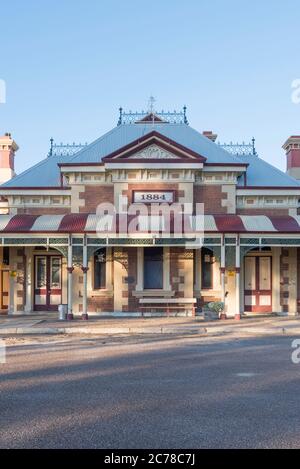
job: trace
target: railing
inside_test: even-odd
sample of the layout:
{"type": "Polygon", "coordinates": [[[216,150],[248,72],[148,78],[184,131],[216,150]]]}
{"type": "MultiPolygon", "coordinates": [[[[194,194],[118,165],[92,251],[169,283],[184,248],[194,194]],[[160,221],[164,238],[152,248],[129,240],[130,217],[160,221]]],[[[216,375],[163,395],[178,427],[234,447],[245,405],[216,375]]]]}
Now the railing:
{"type": "Polygon", "coordinates": [[[64,144],[62,143],[58,144],[54,143],[54,141],[51,137],[50,142],[50,149],[48,155],[48,157],[55,156],[72,156],[77,153],[81,150],[89,144],[87,143],[83,144],[79,143],[79,144],[74,143],[70,144],[64,144]]]}
{"type": "Polygon", "coordinates": [[[173,112],[163,110],[159,112],[153,111],[146,111],[142,110],[141,112],[134,112],[130,111],[128,112],[124,112],[122,107],[119,108],[119,117],[117,125],[128,124],[132,124],[141,121],[148,116],[152,115],[157,118],[162,120],[162,122],[176,124],[188,124],[186,113],[186,106],[184,106],[182,111],[179,112],[174,110],[173,112]]]}
{"type": "Polygon", "coordinates": [[[253,155],[257,156],[257,153],[255,147],[255,140],[253,137],[250,143],[241,142],[243,143],[235,143],[231,142],[228,144],[217,142],[221,147],[229,153],[236,156],[244,156],[253,155]]]}

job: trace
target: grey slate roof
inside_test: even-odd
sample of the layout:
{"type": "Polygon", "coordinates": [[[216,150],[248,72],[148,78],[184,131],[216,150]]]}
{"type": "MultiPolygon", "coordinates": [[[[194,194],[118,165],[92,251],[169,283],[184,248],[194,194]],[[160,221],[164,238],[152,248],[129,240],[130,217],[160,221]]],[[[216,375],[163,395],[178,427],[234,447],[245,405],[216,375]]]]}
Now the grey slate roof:
{"type": "Polygon", "coordinates": [[[247,185],[258,186],[300,186],[300,183],[256,156],[242,156],[238,157],[230,154],[218,145],[210,140],[188,125],[182,124],[140,124],[119,125],[93,142],[85,147],[73,156],[50,156],[2,185],[1,187],[48,187],[60,185],[60,172],[57,164],[65,162],[68,163],[87,163],[100,162],[102,158],[143,136],[154,130],[207,158],[207,162],[212,163],[250,163],[247,172],[247,185]]]}

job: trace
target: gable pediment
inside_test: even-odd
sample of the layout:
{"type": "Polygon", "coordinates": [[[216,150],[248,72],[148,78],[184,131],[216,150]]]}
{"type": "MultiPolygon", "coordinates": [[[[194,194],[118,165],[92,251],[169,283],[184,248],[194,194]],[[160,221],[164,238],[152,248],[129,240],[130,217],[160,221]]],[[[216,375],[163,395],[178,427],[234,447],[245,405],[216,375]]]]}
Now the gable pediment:
{"type": "Polygon", "coordinates": [[[165,159],[178,160],[179,157],[174,154],[171,152],[155,144],[150,144],[150,145],[137,152],[133,154],[128,157],[130,159],[143,159],[150,160],[154,159],[158,160],[165,159]]]}
{"type": "Polygon", "coordinates": [[[101,160],[104,162],[113,162],[122,161],[122,163],[141,160],[144,161],[156,161],[160,162],[174,160],[174,162],[187,162],[204,163],[207,159],[190,149],[179,144],[156,131],[152,131],[135,141],[121,148],[109,155],[108,155],[101,160]]]}

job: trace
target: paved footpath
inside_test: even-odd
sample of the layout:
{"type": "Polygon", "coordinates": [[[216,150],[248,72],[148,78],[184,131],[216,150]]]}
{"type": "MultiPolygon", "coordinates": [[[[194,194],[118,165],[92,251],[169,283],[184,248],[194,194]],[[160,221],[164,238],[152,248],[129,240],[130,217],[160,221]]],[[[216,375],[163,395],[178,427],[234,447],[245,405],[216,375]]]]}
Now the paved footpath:
{"type": "Polygon", "coordinates": [[[300,317],[270,317],[244,318],[239,321],[234,320],[212,321],[204,321],[202,317],[192,318],[174,318],[169,317],[161,318],[93,318],[87,321],[83,321],[79,318],[72,321],[57,321],[57,314],[50,313],[46,314],[37,314],[18,316],[0,316],[0,336],[22,334],[20,335],[32,334],[36,335],[43,334],[94,334],[105,335],[140,334],[171,334],[182,335],[193,334],[207,336],[221,335],[234,333],[260,335],[300,335],[300,317]]]}

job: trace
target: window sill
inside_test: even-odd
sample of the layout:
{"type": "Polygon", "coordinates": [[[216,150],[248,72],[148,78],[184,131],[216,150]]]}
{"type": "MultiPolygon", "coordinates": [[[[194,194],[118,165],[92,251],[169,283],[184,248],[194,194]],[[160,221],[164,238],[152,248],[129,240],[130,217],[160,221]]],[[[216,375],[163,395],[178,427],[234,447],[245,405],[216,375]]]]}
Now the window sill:
{"type": "Polygon", "coordinates": [[[147,297],[154,297],[152,296],[159,297],[173,297],[175,293],[175,292],[171,290],[157,289],[146,289],[142,290],[138,290],[132,291],[132,295],[138,298],[147,297]]]}
{"type": "Polygon", "coordinates": [[[90,291],[90,295],[92,298],[99,297],[109,297],[113,296],[113,291],[112,289],[104,288],[105,289],[94,290],[90,291]]]}
{"type": "Polygon", "coordinates": [[[200,289],[196,290],[195,291],[196,296],[216,296],[221,295],[222,291],[217,289],[203,289],[199,290],[200,289]]]}

